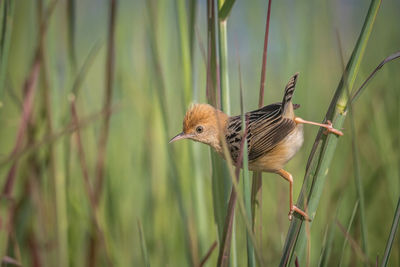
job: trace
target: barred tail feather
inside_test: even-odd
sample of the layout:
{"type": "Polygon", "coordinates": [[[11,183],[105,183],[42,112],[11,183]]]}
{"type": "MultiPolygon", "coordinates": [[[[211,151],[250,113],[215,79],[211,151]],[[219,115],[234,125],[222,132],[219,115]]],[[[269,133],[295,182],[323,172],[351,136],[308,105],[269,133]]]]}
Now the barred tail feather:
{"type": "Polygon", "coordinates": [[[287,108],[289,104],[292,105],[291,102],[292,97],[294,92],[297,80],[299,73],[297,72],[291,77],[288,83],[285,88],[284,96],[282,102],[282,108],[283,114],[287,108]]]}

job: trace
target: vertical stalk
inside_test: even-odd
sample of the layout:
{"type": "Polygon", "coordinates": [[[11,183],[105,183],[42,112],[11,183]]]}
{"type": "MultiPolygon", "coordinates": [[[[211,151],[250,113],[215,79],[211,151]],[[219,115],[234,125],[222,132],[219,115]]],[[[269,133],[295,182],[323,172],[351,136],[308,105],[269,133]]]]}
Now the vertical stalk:
{"type": "Polygon", "coordinates": [[[13,27],[13,19],[14,7],[15,1],[11,0],[5,0],[0,2],[0,9],[1,15],[0,13],[1,22],[0,20],[1,25],[0,32],[1,33],[0,40],[0,108],[2,101],[3,93],[5,86],[6,75],[8,60],[12,29],[13,27]]]}
{"type": "MultiPolygon", "coordinates": [[[[190,24],[186,11],[185,0],[176,0],[177,8],[181,52],[181,58],[183,70],[182,78],[183,82],[184,102],[186,108],[193,100],[197,103],[197,101],[192,83],[192,62],[193,54],[192,50],[193,44],[193,35],[195,31],[194,22],[194,18],[190,18],[190,24]],[[189,31],[188,25],[191,27],[189,31]]],[[[194,183],[191,183],[191,189],[193,193],[194,207],[197,225],[196,237],[195,239],[199,241],[200,253],[207,248],[207,240],[208,232],[206,218],[207,217],[204,194],[203,175],[202,169],[199,165],[200,157],[199,144],[194,143],[190,143],[189,146],[191,157],[191,163],[195,168],[194,177],[194,183]]],[[[190,1],[190,13],[194,16],[196,8],[196,1],[190,1]]]]}
{"type": "MultiPolygon", "coordinates": [[[[117,0],[109,0],[109,15],[107,47],[107,58],[105,64],[105,81],[104,102],[103,106],[105,110],[111,110],[113,86],[115,73],[115,26],[116,22],[117,0]]],[[[98,143],[98,148],[95,173],[94,193],[95,205],[95,213],[97,213],[103,190],[105,164],[107,152],[107,147],[109,132],[111,113],[106,113],[104,116],[99,138],[98,143]]],[[[90,240],[88,257],[87,261],[95,266],[99,240],[100,237],[94,232],[90,240]]],[[[108,256],[108,251],[107,244],[105,244],[105,249],[108,256]]],[[[109,266],[113,262],[107,257],[109,266]]]]}
{"type": "Polygon", "coordinates": [[[361,232],[362,246],[363,254],[368,255],[368,246],[367,229],[367,225],[365,215],[365,206],[364,193],[362,181],[360,174],[359,158],[358,154],[355,125],[354,112],[351,104],[348,105],[352,137],[351,136],[352,146],[352,150],[354,169],[354,175],[357,193],[359,201],[360,211],[361,232]]]}
{"type": "Polygon", "coordinates": [[[352,214],[349,221],[346,233],[344,239],[341,252],[339,263],[339,267],[343,266],[342,265],[343,258],[344,256],[345,250],[347,243],[348,240],[346,236],[349,235],[353,222],[356,213],[358,208],[359,201],[357,201],[354,206],[352,214]]]}
{"type": "MultiPolygon", "coordinates": [[[[247,135],[248,126],[247,123],[247,119],[245,113],[244,103],[243,96],[243,91],[241,77],[240,62],[238,63],[239,73],[240,95],[240,102],[242,121],[242,129],[244,141],[243,150],[243,189],[244,203],[245,205],[247,218],[249,222],[253,221],[252,209],[251,204],[251,197],[250,182],[248,166],[248,153],[247,146],[248,148],[247,135]]],[[[248,266],[251,267],[255,266],[254,248],[252,243],[248,232],[246,232],[247,248],[247,254],[248,266]]]]}
{"type": "MultiPolygon", "coordinates": [[[[307,206],[309,215],[314,218],[316,211],[323,189],[324,184],[335,149],[338,141],[338,137],[332,135],[324,136],[322,128],[318,134],[308,161],[306,173],[301,192],[297,202],[299,208],[303,208],[307,206]]],[[[334,127],[341,128],[345,120],[348,101],[348,97],[344,87],[348,85],[350,90],[352,89],[368,40],[370,36],[381,1],[382,0],[372,0],[362,29],[348,64],[329,107],[326,115],[326,119],[330,119],[333,123],[334,127]]],[[[302,261],[307,235],[305,229],[305,223],[301,220],[296,220],[292,221],[287,235],[280,264],[280,266],[294,266],[297,257],[302,261]]]]}
{"type": "MultiPolygon", "coordinates": [[[[270,24],[271,4],[272,0],[268,0],[268,7],[267,14],[265,31],[264,40],[264,44],[262,62],[261,76],[260,83],[259,99],[259,103],[258,107],[261,108],[264,103],[264,94],[266,74],[268,49],[269,29],[270,24]]],[[[262,200],[262,172],[254,172],[253,175],[252,185],[251,200],[251,206],[253,216],[252,223],[253,231],[255,231],[254,226],[255,228],[255,214],[257,198],[257,194],[260,190],[259,202],[261,206],[262,200]]],[[[259,215],[260,219],[260,234],[259,232],[260,240],[260,244],[262,244],[262,210],[260,206],[260,211],[259,215]]]]}
{"type": "MultiPolygon", "coordinates": [[[[230,114],[230,90],[229,85],[228,62],[228,57],[227,34],[227,19],[223,20],[219,20],[218,30],[219,34],[219,40],[218,38],[219,44],[218,46],[219,50],[219,58],[220,82],[222,101],[222,109],[225,113],[230,114]]],[[[224,0],[219,1],[219,9],[224,1],[224,0]]]]}
{"type": "Polygon", "coordinates": [[[75,0],[67,0],[67,6],[66,10],[67,14],[68,36],[68,55],[72,70],[72,73],[75,73],[76,67],[76,62],[75,41],[75,24],[76,18],[75,13],[76,15],[75,8],[76,4],[75,0]]]}
{"type": "MultiPolygon", "coordinates": [[[[190,50],[190,46],[189,42],[190,40],[189,35],[188,24],[188,20],[186,14],[185,0],[176,0],[178,15],[179,34],[180,38],[180,43],[182,62],[182,67],[183,71],[182,75],[184,91],[185,104],[189,104],[192,100],[192,89],[191,91],[192,83],[192,69],[191,71],[192,62],[190,50]]],[[[191,29],[192,31],[195,29],[191,29]]]]}
{"type": "MultiPolygon", "coordinates": [[[[53,144],[49,142],[48,149],[49,175],[54,183],[55,199],[54,197],[57,221],[58,257],[60,261],[60,266],[69,266],[68,249],[68,238],[67,234],[68,224],[67,212],[65,179],[64,175],[60,172],[56,174],[57,167],[56,162],[56,152],[53,144]]],[[[45,44],[44,36],[41,40],[40,48],[41,46],[40,60],[42,63],[41,78],[43,91],[42,95],[44,99],[43,102],[44,116],[46,121],[47,135],[52,137],[53,133],[53,115],[51,101],[51,86],[49,83],[49,76],[46,59],[46,42],[45,44]]],[[[38,11],[38,16],[41,22],[45,20],[45,16],[41,7],[42,5],[42,0],[41,0],[38,11]]],[[[45,35],[44,28],[41,26],[39,32],[41,36],[45,35]]]]}
{"type": "Polygon", "coordinates": [[[393,220],[389,236],[387,241],[385,250],[381,266],[384,267],[386,267],[389,260],[389,258],[394,240],[396,234],[400,219],[400,199],[399,197],[393,220]]]}
{"type": "Polygon", "coordinates": [[[149,263],[147,248],[146,241],[142,225],[139,219],[138,222],[138,228],[140,240],[141,249],[143,258],[144,264],[146,267],[150,267],[150,261],[149,263]]]}
{"type": "MultiPolygon", "coordinates": [[[[231,189],[231,183],[227,169],[226,164],[221,157],[211,150],[212,174],[212,188],[214,212],[214,216],[218,231],[220,252],[223,246],[224,225],[228,207],[228,200],[231,189]]],[[[219,73],[217,52],[216,23],[215,0],[207,0],[208,33],[207,70],[207,99],[210,104],[219,109],[221,109],[221,88],[219,85],[219,73]]]]}
{"type": "MultiPolygon", "coordinates": [[[[112,101],[112,95],[115,72],[115,30],[116,12],[117,0],[110,0],[109,19],[108,30],[107,53],[107,57],[105,69],[106,70],[105,77],[104,105],[104,109],[110,110],[112,101]]],[[[100,134],[98,145],[99,150],[96,165],[96,166],[95,200],[96,198],[97,206],[100,199],[103,185],[105,164],[107,143],[108,141],[109,129],[111,114],[107,112],[104,116],[103,123],[100,134]]]]}
{"type": "MultiPolygon", "coordinates": [[[[227,1],[225,0],[218,0],[218,35],[219,67],[219,81],[221,100],[221,108],[225,113],[230,114],[230,93],[229,82],[228,59],[227,21],[229,16],[223,18],[219,17],[220,11],[223,6],[227,1]]],[[[235,239],[231,242],[231,248],[233,252],[231,256],[231,262],[232,266],[236,267],[237,265],[236,259],[237,259],[236,252],[237,254],[235,239]]],[[[233,215],[232,222],[232,234],[229,238],[234,239],[236,236],[234,232],[235,228],[235,219],[233,215]]],[[[227,178],[228,173],[225,166],[222,167],[225,169],[225,174],[224,176],[227,181],[229,181],[228,176],[227,178]]],[[[231,187],[230,182],[227,182],[225,186],[231,187]]]]}
{"type": "Polygon", "coordinates": [[[272,0],[268,0],[268,8],[267,13],[266,24],[264,40],[264,44],[262,62],[261,78],[260,82],[259,103],[259,108],[263,107],[264,97],[265,81],[266,77],[267,59],[268,44],[269,34],[270,19],[271,9],[271,4],[272,0]]]}
{"type": "MultiPolygon", "coordinates": [[[[352,152],[353,162],[354,176],[357,194],[359,200],[360,212],[361,233],[362,239],[362,249],[364,254],[368,255],[367,229],[365,215],[365,209],[364,192],[362,182],[360,175],[359,159],[357,145],[355,125],[354,112],[352,104],[351,103],[347,105],[349,112],[349,116],[351,128],[351,134],[352,152]]],[[[338,34],[338,40],[340,49],[341,61],[343,67],[343,71],[345,75],[346,75],[342,50],[340,39],[338,34]]],[[[348,86],[344,86],[346,87],[347,98],[350,99],[350,90],[348,86]]]]}

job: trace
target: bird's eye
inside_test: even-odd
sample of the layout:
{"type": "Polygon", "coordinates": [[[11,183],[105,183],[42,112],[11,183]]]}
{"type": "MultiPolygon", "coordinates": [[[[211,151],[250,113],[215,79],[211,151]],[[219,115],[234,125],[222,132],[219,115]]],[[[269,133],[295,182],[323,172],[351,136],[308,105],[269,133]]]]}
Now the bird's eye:
{"type": "Polygon", "coordinates": [[[196,132],[199,134],[203,132],[203,126],[197,126],[196,128],[196,132]]]}

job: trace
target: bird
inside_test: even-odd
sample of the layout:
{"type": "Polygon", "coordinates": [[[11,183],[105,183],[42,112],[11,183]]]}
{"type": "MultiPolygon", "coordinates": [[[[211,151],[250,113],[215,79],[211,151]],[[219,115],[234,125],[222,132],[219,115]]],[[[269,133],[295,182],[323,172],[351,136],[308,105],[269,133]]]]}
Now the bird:
{"type": "Polygon", "coordinates": [[[300,106],[292,103],[292,99],[299,73],[295,73],[290,79],[285,88],[282,101],[268,105],[256,110],[245,113],[245,124],[246,132],[242,127],[242,115],[230,116],[208,104],[192,104],[186,112],[183,122],[183,131],[172,138],[169,143],[184,139],[189,139],[209,145],[225,159],[223,144],[225,142],[233,163],[237,164],[240,156],[242,140],[245,135],[247,140],[248,162],[248,167],[250,171],[256,171],[274,173],[279,175],[289,182],[289,220],[292,220],[294,212],[301,215],[303,219],[310,220],[310,217],[302,210],[293,204],[293,178],[292,174],[283,169],[285,165],[299,150],[303,143],[304,138],[303,131],[303,124],[309,124],[326,128],[325,134],[334,134],[338,136],[343,136],[342,132],[334,128],[329,120],[324,123],[318,123],[305,120],[295,115],[294,110],[300,106]]]}

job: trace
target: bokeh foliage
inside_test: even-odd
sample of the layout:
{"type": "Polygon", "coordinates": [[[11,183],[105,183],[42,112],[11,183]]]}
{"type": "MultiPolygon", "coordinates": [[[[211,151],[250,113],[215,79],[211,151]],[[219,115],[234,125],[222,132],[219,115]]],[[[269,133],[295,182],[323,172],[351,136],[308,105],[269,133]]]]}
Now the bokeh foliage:
{"type": "MultiPolygon", "coordinates": [[[[19,154],[11,200],[3,198],[1,214],[10,207],[15,211],[7,251],[0,251],[0,257],[7,255],[28,266],[38,263],[43,266],[67,266],[108,265],[111,261],[115,266],[144,265],[147,258],[152,266],[178,266],[197,265],[218,236],[213,207],[210,153],[206,146],[185,141],[167,145],[169,138],[181,131],[183,115],[190,101],[206,102],[206,60],[202,52],[207,49],[207,22],[205,1],[140,1],[118,0],[116,5],[114,78],[112,84],[112,112],[107,145],[103,187],[98,207],[93,210],[84,181],[76,129],[62,132],[72,125],[70,93],[74,92],[78,120],[86,121],[79,130],[90,184],[95,185],[99,148],[98,144],[104,119],[104,94],[107,82],[106,72],[110,17],[110,1],[9,1],[0,1],[0,29],[5,29],[0,46],[0,182],[1,190],[15,158],[7,160],[14,147],[21,120],[25,94],[24,85],[31,71],[41,33],[39,25],[53,5],[43,42],[43,60],[33,102],[33,111],[23,143],[27,153],[19,154]],[[77,77],[83,77],[79,89],[75,89],[77,77]]],[[[264,103],[280,101],[287,79],[298,70],[300,75],[294,101],[302,105],[297,114],[306,119],[317,121],[322,120],[343,71],[340,51],[347,62],[356,41],[369,5],[368,1],[285,1],[272,1],[265,98],[264,103]]],[[[400,191],[400,106],[400,63],[396,61],[384,67],[353,106],[360,174],[364,188],[369,260],[373,262],[383,255],[400,191]]],[[[348,227],[357,199],[350,133],[350,121],[346,121],[344,128],[345,137],[340,138],[311,231],[309,253],[311,267],[317,265],[323,248],[329,245],[329,254],[324,254],[327,266],[337,266],[341,257],[343,266],[362,265],[360,215],[356,212],[349,234],[353,240],[343,250],[344,236],[339,225],[348,227]]],[[[236,46],[241,64],[245,106],[249,110],[257,108],[267,1],[236,1],[227,21],[228,64],[231,114],[240,114],[236,46]]],[[[288,184],[275,174],[263,174],[261,247],[264,261],[268,266],[278,266],[287,230],[288,184]]],[[[399,49],[400,37],[399,19],[400,3],[395,0],[382,2],[355,84],[360,85],[381,60],[399,49]]],[[[300,190],[306,162],[318,128],[305,127],[305,143],[299,153],[286,167],[294,175],[294,195],[296,199],[300,190]]],[[[237,215],[235,231],[236,260],[239,267],[246,264],[246,232],[243,220],[237,215]]],[[[396,236],[388,266],[400,265],[399,240],[396,236]]],[[[216,264],[218,250],[214,250],[206,264],[212,266],[216,264]]],[[[6,233],[3,227],[0,231],[0,246],[6,233]]]]}

